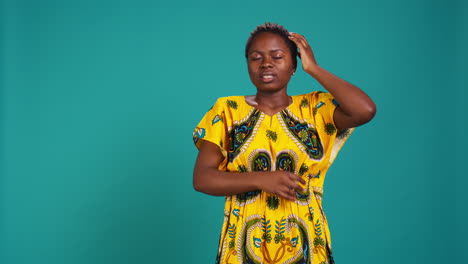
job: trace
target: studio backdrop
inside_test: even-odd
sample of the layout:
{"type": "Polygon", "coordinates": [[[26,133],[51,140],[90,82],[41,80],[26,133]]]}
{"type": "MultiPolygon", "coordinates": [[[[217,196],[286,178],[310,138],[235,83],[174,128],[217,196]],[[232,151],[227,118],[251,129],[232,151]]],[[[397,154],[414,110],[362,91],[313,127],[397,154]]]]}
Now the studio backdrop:
{"type": "MultiPolygon", "coordinates": [[[[466,111],[467,11],[466,1],[372,1],[368,0],[306,1],[106,1],[2,0],[0,11],[0,264],[214,263],[223,216],[224,198],[197,193],[192,186],[192,173],[197,151],[192,141],[192,130],[219,96],[255,94],[255,87],[250,83],[243,51],[249,34],[258,25],[268,21],[278,23],[308,39],[320,66],[365,90],[377,104],[377,115],[372,122],[356,129],[340,153],[327,175],[323,200],[331,231],[335,258],[337,264],[366,263],[466,263],[466,199],[462,194],[467,183],[462,167],[466,162],[466,111]]],[[[300,69],[288,87],[290,94],[301,94],[324,89],[300,69]]]]}

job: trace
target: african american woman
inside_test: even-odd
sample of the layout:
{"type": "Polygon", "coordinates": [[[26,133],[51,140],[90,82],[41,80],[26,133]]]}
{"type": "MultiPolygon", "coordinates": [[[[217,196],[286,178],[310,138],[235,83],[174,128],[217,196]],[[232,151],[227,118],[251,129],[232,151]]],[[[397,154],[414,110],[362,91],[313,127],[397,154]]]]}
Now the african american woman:
{"type": "Polygon", "coordinates": [[[304,36],[290,32],[278,24],[266,23],[257,27],[251,34],[246,44],[245,53],[250,78],[256,89],[256,95],[221,97],[201,120],[193,134],[195,144],[199,151],[194,170],[193,183],[197,191],[216,196],[226,196],[223,222],[216,263],[296,263],[333,264],[330,233],[322,205],[323,184],[327,171],[340,149],[355,127],[370,121],[375,115],[376,105],[361,89],[334,75],[318,65],[312,50],[304,36]],[[290,96],[287,91],[288,83],[297,70],[297,57],[301,59],[302,69],[321,84],[329,92],[313,91],[300,95],[290,96]]]}

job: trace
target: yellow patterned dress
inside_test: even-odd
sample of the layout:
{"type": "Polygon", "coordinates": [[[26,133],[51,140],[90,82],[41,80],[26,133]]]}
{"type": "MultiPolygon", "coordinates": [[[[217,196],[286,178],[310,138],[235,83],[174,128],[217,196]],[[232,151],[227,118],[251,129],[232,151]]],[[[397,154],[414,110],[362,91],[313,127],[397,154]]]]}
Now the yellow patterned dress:
{"type": "Polygon", "coordinates": [[[326,218],[322,208],[323,185],[326,173],[341,147],[351,133],[352,129],[338,131],[334,125],[333,113],[338,104],[329,93],[317,91],[309,94],[292,96],[292,103],[282,111],[270,116],[247,104],[244,96],[234,96],[219,98],[215,104],[205,115],[193,133],[194,142],[198,148],[202,140],[207,140],[219,146],[225,158],[219,169],[231,172],[269,171],[284,170],[293,172],[306,180],[305,193],[296,192],[297,201],[290,201],[269,193],[257,190],[226,197],[224,213],[225,217],[221,232],[219,248],[216,263],[296,263],[329,264],[333,263],[330,234],[326,218]]]}

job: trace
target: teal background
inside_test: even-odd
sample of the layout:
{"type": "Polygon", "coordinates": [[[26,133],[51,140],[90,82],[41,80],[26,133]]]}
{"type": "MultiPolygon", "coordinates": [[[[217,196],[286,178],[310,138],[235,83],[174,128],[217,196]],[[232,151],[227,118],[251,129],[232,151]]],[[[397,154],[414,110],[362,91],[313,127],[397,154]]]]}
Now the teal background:
{"type": "MultiPolygon", "coordinates": [[[[160,3],[156,1],[51,1],[2,0],[1,4],[0,65],[0,244],[0,264],[44,263],[214,263],[223,213],[223,198],[208,196],[194,191],[191,184],[192,171],[197,152],[191,141],[192,130],[218,96],[253,94],[255,90],[248,77],[243,51],[246,39],[255,26],[266,21],[277,22],[307,37],[321,66],[361,87],[375,100],[379,110],[374,120],[356,130],[330,169],[325,187],[324,205],[332,233],[336,263],[467,263],[467,220],[466,175],[467,90],[468,4],[464,1],[372,1],[368,0],[235,2],[181,1],[160,3]]],[[[323,88],[310,77],[300,71],[289,84],[290,94],[298,94],[323,88]]]]}

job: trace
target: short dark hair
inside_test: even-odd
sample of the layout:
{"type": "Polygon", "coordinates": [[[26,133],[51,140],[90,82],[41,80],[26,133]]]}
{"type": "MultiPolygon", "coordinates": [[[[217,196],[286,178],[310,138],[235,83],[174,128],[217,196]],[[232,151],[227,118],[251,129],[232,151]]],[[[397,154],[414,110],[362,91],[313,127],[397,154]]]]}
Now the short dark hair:
{"type": "Polygon", "coordinates": [[[245,57],[248,58],[248,52],[254,39],[260,34],[266,32],[276,34],[283,38],[290,50],[294,67],[295,69],[297,66],[297,54],[298,56],[297,46],[294,42],[289,39],[289,31],[281,25],[274,23],[267,22],[263,24],[256,27],[254,31],[251,32],[250,36],[247,41],[245,49],[245,57]]]}

